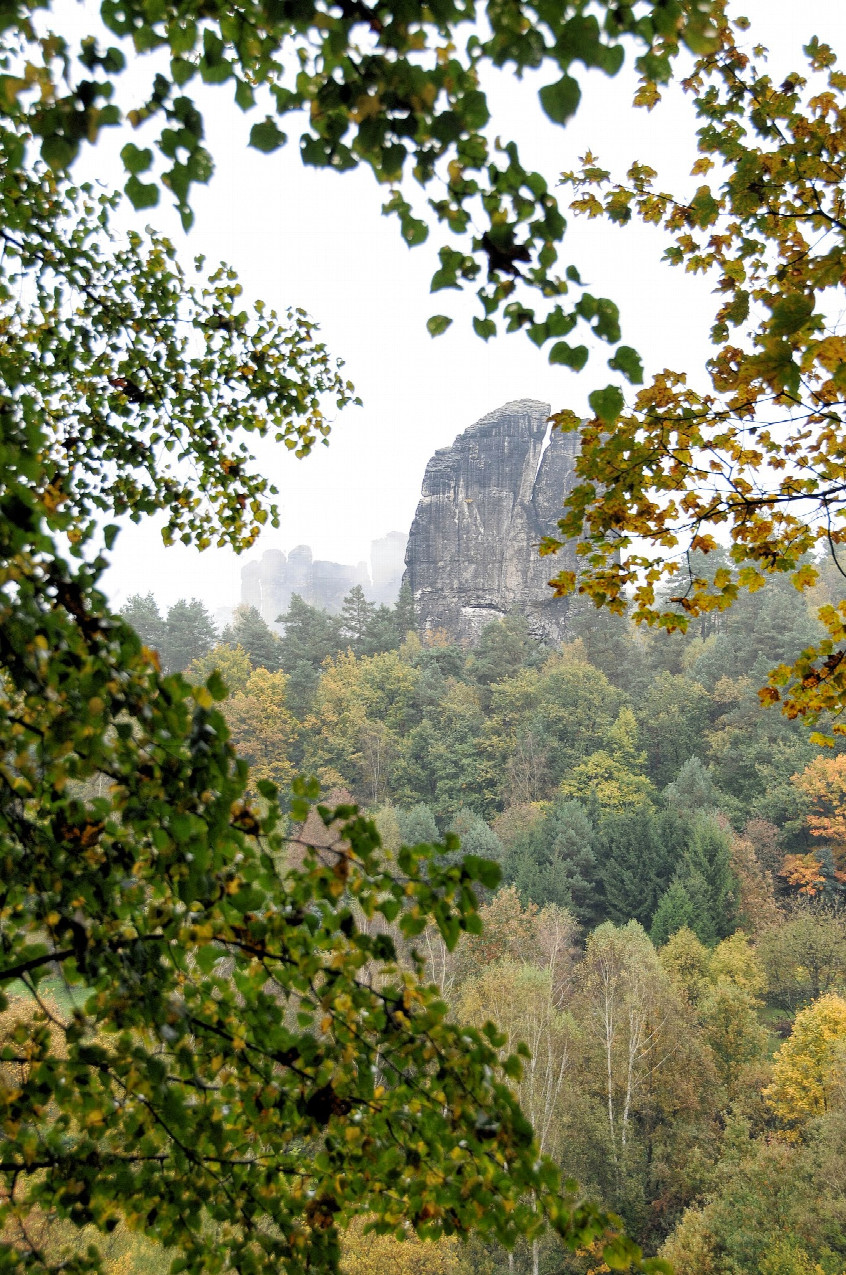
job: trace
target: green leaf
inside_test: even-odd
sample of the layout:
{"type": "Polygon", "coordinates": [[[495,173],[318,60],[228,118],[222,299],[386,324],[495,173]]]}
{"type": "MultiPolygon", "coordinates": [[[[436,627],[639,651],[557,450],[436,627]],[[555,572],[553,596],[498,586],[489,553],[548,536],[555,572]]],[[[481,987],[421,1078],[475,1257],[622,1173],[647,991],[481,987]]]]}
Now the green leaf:
{"type": "Polygon", "coordinates": [[[565,74],[560,80],[553,84],[545,86],[539,90],[539,98],[544,111],[553,122],[561,124],[565,123],[576,111],[580,102],[581,92],[578,82],[572,77],[565,74]]]}
{"type": "Polygon", "coordinates": [[[576,371],[580,371],[587,363],[589,355],[588,347],[581,345],[573,347],[563,340],[554,344],[549,353],[549,360],[550,364],[564,365],[576,371]]]}
{"type": "Polygon", "coordinates": [[[77,154],[78,146],[59,134],[52,134],[44,139],[41,146],[41,156],[45,163],[54,171],[60,171],[70,166],[77,154]]]}
{"type": "Polygon", "coordinates": [[[238,79],[235,94],[235,99],[236,103],[242,111],[248,110],[255,104],[255,96],[251,85],[244,80],[238,79]]]}
{"type": "Polygon", "coordinates": [[[104,543],[107,550],[111,550],[113,546],[120,529],[118,525],[114,524],[108,524],[103,530],[104,543]]]}
{"type": "Polygon", "coordinates": [[[596,417],[605,424],[610,425],[614,423],[624,409],[624,399],[621,391],[616,385],[609,385],[603,389],[594,391],[589,395],[589,404],[596,417]]]}
{"type": "Polygon", "coordinates": [[[473,319],[473,328],[477,335],[486,341],[491,337],[495,336],[497,331],[495,322],[491,319],[481,319],[475,316],[473,319]]]}
{"type": "Polygon", "coordinates": [[[612,358],[608,360],[609,368],[623,373],[631,384],[643,384],[643,368],[641,359],[637,351],[631,347],[620,345],[612,358]]]}
{"type": "Polygon", "coordinates": [[[215,669],[206,680],[206,686],[215,701],[223,701],[227,696],[227,688],[219,671],[215,669]]]}
{"type": "Polygon", "coordinates": [[[495,889],[500,882],[502,874],[499,865],[493,861],[469,854],[464,856],[463,863],[472,880],[479,881],[485,888],[495,889]]]}
{"type": "Polygon", "coordinates": [[[784,336],[791,335],[805,326],[814,311],[814,297],[798,293],[792,293],[780,300],[772,309],[772,318],[769,324],[769,330],[773,335],[784,336]]]}
{"type": "Polygon", "coordinates": [[[444,315],[434,315],[429,318],[426,325],[429,333],[432,337],[438,336],[445,332],[452,323],[452,318],[444,315]]]}
{"type": "Polygon", "coordinates": [[[278,127],[274,120],[268,116],[263,122],[253,125],[250,134],[249,146],[263,153],[271,153],[280,148],[287,140],[286,136],[278,127]]]}
{"type": "Polygon", "coordinates": [[[406,217],[402,222],[401,229],[402,236],[405,241],[410,247],[417,246],[425,242],[428,237],[429,231],[428,226],[421,220],[410,217],[406,217]]]}
{"type": "Polygon", "coordinates": [[[125,169],[130,173],[134,175],[147,170],[151,167],[153,160],[153,151],[148,148],[141,149],[132,143],[127,143],[120,152],[125,169]]]}
{"type": "Polygon", "coordinates": [[[157,206],[159,198],[159,187],[153,183],[142,183],[137,176],[132,175],[126,183],[124,189],[133,206],[137,210],[157,206]]]}

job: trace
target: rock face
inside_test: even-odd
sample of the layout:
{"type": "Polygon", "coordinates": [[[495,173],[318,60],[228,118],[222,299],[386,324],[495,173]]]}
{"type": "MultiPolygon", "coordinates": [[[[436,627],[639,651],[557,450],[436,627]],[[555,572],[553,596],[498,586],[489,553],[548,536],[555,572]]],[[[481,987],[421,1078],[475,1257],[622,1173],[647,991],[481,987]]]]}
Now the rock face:
{"type": "Polygon", "coordinates": [[[313,559],[310,546],[298,545],[287,555],[279,549],[266,549],[261,559],[248,562],[241,570],[241,602],[258,610],[267,623],[272,625],[288,609],[292,595],[297,593],[304,601],[333,613],[339,612],[344,598],[355,585],[361,585],[369,600],[390,606],[396,602],[402,579],[406,538],[402,533],[392,532],[371,544],[371,571],[365,562],[351,565],[313,559]]]}
{"type": "Polygon", "coordinates": [[[564,435],[548,427],[549,405],[532,400],[518,400],[491,412],[459,435],[451,447],[437,451],[426,467],[421,496],[407,546],[405,580],[412,590],[419,631],[444,629],[454,641],[473,644],[486,624],[516,610],[525,615],[534,634],[553,643],[565,637],[568,601],[554,598],[546,581],[573,562],[572,551],[563,550],[554,559],[539,557],[536,545],[543,536],[554,532],[564,496],[574,484],[575,435],[564,435]]]}

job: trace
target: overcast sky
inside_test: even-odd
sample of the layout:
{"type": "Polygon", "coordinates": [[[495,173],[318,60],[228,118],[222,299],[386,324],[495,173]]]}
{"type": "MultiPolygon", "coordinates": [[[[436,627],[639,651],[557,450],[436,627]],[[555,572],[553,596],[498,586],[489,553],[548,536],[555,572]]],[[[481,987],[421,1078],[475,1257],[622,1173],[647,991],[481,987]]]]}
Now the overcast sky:
{"type": "MultiPolygon", "coordinates": [[[[555,367],[520,333],[482,343],[469,328],[473,305],[453,292],[428,295],[438,231],[424,248],[406,249],[394,220],[379,216],[385,193],[366,172],[340,174],[302,168],[295,141],[272,156],[261,156],[245,146],[252,118],[239,115],[225,87],[207,96],[207,132],[217,171],[210,187],[195,189],[196,226],[186,239],[164,207],[153,211],[149,219],[183,245],[186,257],[202,252],[236,266],[249,297],[261,297],[278,309],[301,304],[318,320],[329,348],[341,357],[365,404],[340,414],[328,446],[299,462],[281,444],[260,449],[261,465],[279,488],[283,526],[266,532],[248,558],[267,548],[309,543],[317,556],[350,563],[369,557],[369,541],[392,530],[408,531],[427,459],[478,418],[510,399],[530,397],[579,411],[588,391],[612,376],[595,357],[580,376],[555,367]],[[426,319],[436,311],[454,314],[456,321],[446,334],[432,341],[425,329],[426,319]]],[[[626,68],[613,80],[579,70],[584,93],[578,115],[565,130],[548,123],[538,106],[536,88],[546,81],[492,74],[487,85],[494,110],[493,132],[518,139],[523,160],[553,178],[589,149],[620,177],[635,158],[658,169],[661,188],[684,192],[702,181],[688,176],[695,154],[694,115],[683,95],[672,91],[652,114],[630,108],[633,80],[626,68]]],[[[660,264],[665,239],[651,227],[616,228],[571,217],[563,251],[564,260],[578,265],[591,293],[610,296],[620,305],[624,342],[637,346],[650,369],[703,367],[713,306],[708,283],[660,264]]],[[[164,607],[182,596],[199,596],[213,609],[239,601],[241,559],[226,551],[162,547],[158,528],[148,522],[120,533],[104,583],[117,606],[131,593],[152,591],[164,607]]],[[[749,0],[735,9],[753,19],[749,42],[768,45],[774,76],[802,66],[801,46],[815,33],[846,56],[846,7],[838,0],[749,0]]]]}

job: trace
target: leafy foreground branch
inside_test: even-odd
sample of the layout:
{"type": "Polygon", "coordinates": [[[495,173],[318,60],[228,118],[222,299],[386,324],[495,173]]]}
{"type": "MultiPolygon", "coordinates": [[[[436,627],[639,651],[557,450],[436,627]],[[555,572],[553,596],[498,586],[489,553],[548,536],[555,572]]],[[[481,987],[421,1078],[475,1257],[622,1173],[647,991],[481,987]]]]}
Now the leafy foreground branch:
{"type": "MultiPolygon", "coordinates": [[[[842,418],[846,403],[846,336],[843,329],[842,292],[846,269],[846,132],[846,78],[831,48],[812,38],[804,49],[808,66],[775,84],[762,64],[765,49],[744,47],[746,22],[721,20],[719,48],[700,59],[684,84],[701,122],[693,177],[714,176],[688,195],[658,191],[655,170],[636,162],[621,183],[588,154],[579,172],[563,175],[575,192],[573,211],[623,227],[634,218],[661,227],[670,241],[664,255],[668,263],[712,277],[718,300],[710,336],[715,348],[702,386],[686,371],[662,370],[626,404],[617,386],[589,396],[595,418],[584,426],[570,410],[558,414],[560,427],[581,431],[580,483],[566,499],[560,534],[578,539],[583,571],[556,577],[560,593],[577,588],[619,611],[630,597],[636,619],[672,629],[685,627],[690,617],[729,608],[743,589],[758,590],[772,573],[788,573],[797,589],[808,590],[820,579],[810,555],[829,552],[844,575],[846,484],[842,418]],[[701,568],[702,554],[714,554],[727,539],[731,563],[709,573],[701,568]]],[[[817,612],[828,636],[772,671],[761,698],[813,723],[842,712],[846,697],[846,603],[838,602],[817,612]]],[[[650,108],[659,96],[657,85],[646,83],[635,100],[650,108]]],[[[563,542],[550,539],[543,548],[552,553],[563,542]]],[[[633,359],[631,380],[643,380],[633,359]]]]}

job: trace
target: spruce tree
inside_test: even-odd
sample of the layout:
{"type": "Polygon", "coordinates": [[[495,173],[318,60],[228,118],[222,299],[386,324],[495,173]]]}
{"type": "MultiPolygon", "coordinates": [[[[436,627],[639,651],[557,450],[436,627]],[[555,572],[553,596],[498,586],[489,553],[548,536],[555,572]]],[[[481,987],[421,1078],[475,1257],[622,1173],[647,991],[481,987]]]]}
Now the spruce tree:
{"type": "Polygon", "coordinates": [[[358,656],[366,653],[368,633],[376,609],[374,605],[368,601],[361,586],[357,584],[343,600],[340,616],[342,636],[346,639],[350,648],[358,656]]]}
{"type": "Polygon", "coordinates": [[[271,672],[278,671],[281,665],[281,644],[279,639],[271,630],[255,607],[238,607],[232,624],[223,635],[230,643],[241,646],[246,652],[253,668],[264,668],[271,672]]]}
{"type": "Polygon", "coordinates": [[[413,596],[410,586],[405,582],[401,585],[394,611],[394,622],[401,641],[405,639],[408,633],[415,631],[416,627],[413,596]]]}
{"type": "Polygon", "coordinates": [[[675,879],[661,897],[652,920],[650,936],[656,947],[663,947],[675,933],[687,927],[696,934],[693,904],[684,883],[680,879],[675,879]]]}
{"type": "Polygon", "coordinates": [[[430,807],[422,802],[407,810],[400,810],[397,815],[403,844],[408,846],[425,843],[437,842],[440,838],[434,815],[430,807]]]}
{"type": "Polygon", "coordinates": [[[152,592],[145,595],[135,594],[129,597],[121,610],[121,615],[130,624],[146,646],[157,651],[161,650],[166,634],[166,624],[160,613],[157,603],[152,592]]]}
{"type": "Polygon", "coordinates": [[[181,598],[168,612],[162,650],[163,663],[168,672],[182,671],[194,660],[204,657],[216,644],[218,636],[213,620],[202,602],[195,598],[189,602],[181,598]]]}

